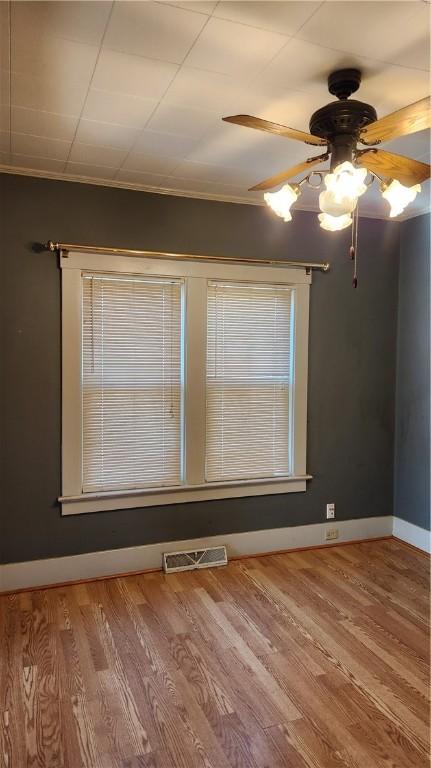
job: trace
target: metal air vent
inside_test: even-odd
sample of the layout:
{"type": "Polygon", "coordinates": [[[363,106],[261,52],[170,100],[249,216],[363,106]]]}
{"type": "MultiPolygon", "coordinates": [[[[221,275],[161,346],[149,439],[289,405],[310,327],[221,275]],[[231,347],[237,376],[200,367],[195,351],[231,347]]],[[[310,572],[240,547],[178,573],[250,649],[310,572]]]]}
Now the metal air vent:
{"type": "Polygon", "coordinates": [[[184,551],[168,553],[163,553],[163,570],[167,573],[226,565],[227,563],[227,555],[225,546],[221,546],[193,551],[184,551]]]}

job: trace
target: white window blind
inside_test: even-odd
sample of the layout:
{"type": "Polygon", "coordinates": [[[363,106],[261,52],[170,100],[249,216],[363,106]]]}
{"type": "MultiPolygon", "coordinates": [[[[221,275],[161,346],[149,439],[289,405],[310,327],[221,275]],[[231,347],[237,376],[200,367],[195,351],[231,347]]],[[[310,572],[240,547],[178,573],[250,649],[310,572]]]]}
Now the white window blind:
{"type": "Polygon", "coordinates": [[[127,275],[82,274],[82,363],[83,491],[113,490],[181,484],[182,472],[182,354],[182,280],[151,278],[127,275]]]}
{"type": "Polygon", "coordinates": [[[287,475],[291,472],[291,405],[292,401],[294,326],[293,291],[288,287],[256,283],[240,284],[210,281],[208,286],[207,335],[207,419],[206,442],[206,481],[215,481],[287,475]]]}

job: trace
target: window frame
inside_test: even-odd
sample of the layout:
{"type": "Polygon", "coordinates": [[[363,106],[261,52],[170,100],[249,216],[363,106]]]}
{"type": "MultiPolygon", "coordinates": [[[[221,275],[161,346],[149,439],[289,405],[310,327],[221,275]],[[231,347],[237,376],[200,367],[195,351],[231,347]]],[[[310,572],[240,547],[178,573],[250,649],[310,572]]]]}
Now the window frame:
{"type": "Polygon", "coordinates": [[[300,268],[262,266],[234,263],[226,263],[114,255],[102,255],[69,250],[60,254],[62,281],[62,494],[59,498],[63,515],[86,513],[217,499],[306,491],[306,480],[312,478],[306,472],[307,383],[308,373],[309,295],[312,271],[300,268]],[[176,486],[82,493],[82,331],[81,274],[90,272],[131,274],[184,279],[184,284],[184,484],[176,486]],[[206,359],[207,283],[212,280],[288,285],[294,291],[295,319],[293,406],[293,433],[292,472],[289,476],[205,483],[206,417],[206,359]]]}

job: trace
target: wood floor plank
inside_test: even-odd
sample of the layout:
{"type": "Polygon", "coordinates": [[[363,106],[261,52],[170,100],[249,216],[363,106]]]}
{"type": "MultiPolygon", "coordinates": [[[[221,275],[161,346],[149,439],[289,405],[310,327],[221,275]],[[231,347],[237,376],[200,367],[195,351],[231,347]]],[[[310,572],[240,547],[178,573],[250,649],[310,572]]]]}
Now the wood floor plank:
{"type": "MultiPolygon", "coordinates": [[[[426,708],[422,708],[419,718],[410,708],[410,696],[407,703],[398,697],[400,685],[388,667],[386,671],[396,689],[394,692],[386,680],[381,679],[384,675],[372,653],[357,655],[352,649],[355,645],[355,639],[344,630],[338,622],[325,619],[325,612],[316,614],[315,602],[313,611],[306,613],[300,596],[296,596],[296,600],[278,587],[276,583],[278,577],[271,574],[272,578],[268,576],[268,568],[264,574],[259,568],[250,569],[250,576],[268,592],[272,592],[281,606],[297,619],[298,625],[302,627],[305,635],[310,634],[314,636],[314,641],[325,655],[361,690],[365,690],[372,700],[378,701],[382,709],[393,717],[398,726],[406,730],[412,740],[422,746],[428,743],[429,731],[425,723],[427,716],[426,708]],[[369,671],[371,665],[374,671],[369,671]]],[[[290,588],[294,595],[297,590],[291,584],[290,588]]]]}
{"type": "Polygon", "coordinates": [[[23,729],[25,710],[21,688],[23,660],[19,596],[11,595],[0,599],[0,710],[1,755],[6,767],[25,764],[25,737],[23,729]]]}
{"type": "Polygon", "coordinates": [[[168,575],[157,573],[124,577],[0,597],[0,768],[424,768],[429,765],[429,579],[429,558],[393,539],[331,548],[267,556],[232,562],[226,568],[168,575]]]}

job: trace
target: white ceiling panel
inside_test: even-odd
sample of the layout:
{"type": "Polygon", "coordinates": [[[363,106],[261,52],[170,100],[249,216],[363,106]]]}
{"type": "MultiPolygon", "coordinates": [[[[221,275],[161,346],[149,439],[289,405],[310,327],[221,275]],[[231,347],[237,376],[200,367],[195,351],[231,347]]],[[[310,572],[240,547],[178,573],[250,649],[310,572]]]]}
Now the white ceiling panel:
{"type": "Polygon", "coordinates": [[[84,144],[75,141],[72,148],[69,158],[70,162],[103,167],[104,166],[119,168],[127,155],[127,150],[123,150],[110,147],[97,146],[84,144]]]}
{"type": "Polygon", "coordinates": [[[194,179],[198,181],[216,181],[221,179],[222,175],[222,167],[220,166],[206,163],[201,163],[188,160],[182,160],[175,168],[172,173],[174,177],[192,180],[194,179]]]}
{"type": "Polygon", "coordinates": [[[287,41],[287,37],[279,34],[211,17],[185,60],[185,65],[214,72],[238,76],[254,74],[258,71],[277,54],[287,41]]]}
{"type": "MultiPolygon", "coordinates": [[[[93,45],[100,45],[105,28],[112,6],[112,2],[79,0],[74,0],[70,2],[56,2],[51,0],[47,2],[20,1],[12,3],[12,18],[14,34],[17,29],[19,34],[25,30],[28,37],[34,36],[39,39],[41,35],[53,38],[59,37],[66,40],[70,40],[93,45]]],[[[0,5],[7,5],[3,1],[0,5]]]]}
{"type": "Polygon", "coordinates": [[[19,39],[13,36],[11,50],[11,68],[14,73],[26,73],[48,79],[52,82],[61,83],[65,89],[71,84],[76,83],[84,84],[88,88],[98,56],[99,50],[97,46],[91,46],[76,42],[57,38],[35,38],[32,30],[26,30],[26,35],[19,39]]]}
{"type": "Polygon", "coordinates": [[[11,106],[18,106],[72,116],[79,116],[82,109],[87,91],[87,83],[74,82],[65,88],[58,78],[38,77],[28,74],[12,72],[11,89],[11,106]]]}
{"type": "Polygon", "coordinates": [[[10,164],[14,166],[26,169],[27,168],[31,168],[35,170],[50,173],[52,172],[57,173],[62,173],[65,166],[65,161],[49,158],[16,154],[10,154],[10,164]]]}
{"type": "Polygon", "coordinates": [[[258,81],[260,87],[277,87],[300,91],[313,92],[321,96],[322,105],[334,99],[327,91],[327,78],[332,70],[345,67],[357,67],[362,68],[364,61],[357,55],[337,50],[324,49],[319,45],[295,38],[291,38],[283,49],[269,64],[259,76],[258,81]]]}
{"type": "MultiPolygon", "coordinates": [[[[248,202],[262,201],[262,193],[248,193],[248,187],[303,160],[321,153],[321,149],[221,121],[223,116],[247,113],[307,131],[312,112],[334,99],[327,90],[327,76],[337,68],[357,66],[362,72],[362,87],[353,97],[372,104],[380,117],[429,95],[429,3],[417,0],[283,1],[190,0],[74,2],[0,2],[0,163],[37,173],[75,175],[83,179],[123,183],[248,202]],[[12,57],[9,62],[9,29],[12,57]]],[[[421,132],[383,145],[390,151],[429,162],[429,132],[421,132]]],[[[361,199],[361,213],[386,217],[387,207],[374,187],[361,199]]],[[[318,206],[318,194],[305,189],[296,207],[313,208],[318,206]]],[[[423,211],[429,197],[429,182],[407,212],[423,211]]]]}
{"type": "Polygon", "coordinates": [[[106,49],[102,49],[93,78],[92,86],[99,89],[119,92],[133,95],[143,98],[161,98],[178,70],[178,65],[122,53],[106,49]]]}
{"type": "Polygon", "coordinates": [[[10,135],[9,131],[0,131],[0,152],[2,153],[6,153],[10,151],[10,135]]]}
{"type": "Polygon", "coordinates": [[[172,157],[154,156],[136,152],[131,152],[127,157],[122,167],[122,170],[138,171],[139,172],[163,175],[167,175],[171,173],[180,160],[172,157]]]}
{"type": "Polygon", "coordinates": [[[10,132],[10,121],[11,113],[9,105],[7,105],[0,103],[0,130],[10,132]]]}
{"type": "Polygon", "coordinates": [[[83,118],[100,122],[110,123],[124,125],[131,127],[143,128],[158,103],[156,99],[143,99],[131,95],[111,92],[92,88],[89,92],[82,115],[83,118]]]}
{"type": "Polygon", "coordinates": [[[9,70],[10,66],[10,3],[6,2],[0,2],[0,69],[9,70]]]}
{"type": "Polygon", "coordinates": [[[0,104],[5,105],[10,105],[10,71],[6,70],[0,70],[0,104]]]}
{"type": "Polygon", "coordinates": [[[229,75],[204,71],[187,66],[183,66],[168,89],[162,103],[173,104],[186,108],[201,109],[213,112],[221,117],[241,96],[248,85],[248,80],[234,80],[229,75]]]}
{"type": "Polygon", "coordinates": [[[429,73],[421,71],[388,65],[387,67],[365,75],[359,94],[362,99],[374,105],[380,117],[423,98],[430,94],[430,82],[429,73]]]}
{"type": "Polygon", "coordinates": [[[207,193],[209,185],[207,182],[200,181],[196,179],[182,179],[172,176],[165,179],[165,185],[168,190],[176,190],[180,192],[195,193],[198,195],[202,193],[207,193]]]}
{"type": "Polygon", "coordinates": [[[116,168],[105,166],[100,166],[76,162],[68,162],[65,169],[65,173],[76,176],[80,176],[90,180],[91,178],[100,179],[112,180],[117,172],[116,168]]]}
{"type": "Polygon", "coordinates": [[[209,130],[219,124],[220,119],[218,114],[196,109],[188,108],[166,103],[161,103],[156,110],[147,124],[146,128],[152,131],[163,133],[175,134],[188,137],[192,139],[202,138],[209,130]]]}
{"type": "Polygon", "coordinates": [[[187,10],[202,13],[208,16],[212,14],[218,4],[218,0],[185,0],[182,2],[173,2],[170,0],[162,0],[169,4],[187,10]]]}
{"type": "Polygon", "coordinates": [[[11,133],[11,151],[15,154],[27,155],[35,157],[40,156],[42,157],[65,161],[68,155],[72,142],[25,134],[11,133]]]}
{"type": "Polygon", "coordinates": [[[348,52],[360,56],[374,58],[378,61],[426,69],[428,65],[423,43],[428,36],[429,22],[429,10],[423,3],[407,1],[391,2],[375,0],[371,2],[324,2],[298,33],[298,37],[331,49],[348,52]]]}
{"type": "Polygon", "coordinates": [[[297,142],[291,142],[285,138],[245,128],[232,124],[222,124],[221,128],[205,137],[196,149],[188,155],[187,159],[198,162],[221,165],[226,167],[259,168],[263,166],[270,168],[284,165],[290,153],[300,151],[307,156],[314,153],[315,148],[308,147],[297,142]]]}
{"type": "Polygon", "coordinates": [[[165,4],[153,2],[130,2],[124,0],[115,3],[105,37],[104,42],[105,47],[124,52],[175,63],[181,63],[193,44],[208,19],[202,14],[165,4]]]}
{"type": "Polygon", "coordinates": [[[115,178],[119,181],[127,183],[149,186],[164,187],[167,176],[163,174],[148,173],[128,170],[124,168],[118,171],[115,178]]]}
{"type": "Polygon", "coordinates": [[[139,136],[134,147],[134,151],[155,156],[174,157],[180,159],[190,153],[198,143],[198,140],[185,136],[181,135],[158,133],[153,131],[145,130],[139,136]]]}
{"type": "Polygon", "coordinates": [[[84,119],[80,119],[76,134],[76,142],[98,146],[110,147],[122,150],[129,150],[133,145],[140,133],[140,129],[136,128],[84,119]]]}
{"type": "Polygon", "coordinates": [[[73,140],[78,123],[78,118],[69,116],[20,107],[12,107],[11,112],[11,127],[13,132],[54,139],[59,139],[70,142],[73,140]]]}
{"type": "Polygon", "coordinates": [[[188,160],[185,160],[178,164],[172,174],[172,176],[185,179],[194,179],[214,183],[225,183],[230,185],[241,186],[244,192],[255,182],[256,172],[253,167],[247,169],[227,167],[219,165],[204,163],[200,163],[188,160]]]}
{"type": "Polygon", "coordinates": [[[218,3],[213,15],[216,17],[237,22],[266,30],[285,34],[289,36],[295,34],[321,5],[321,1],[315,2],[310,1],[302,2],[271,2],[270,0],[261,2],[227,1],[222,0],[218,3]]]}
{"type": "Polygon", "coordinates": [[[208,183],[206,191],[211,194],[226,197],[239,197],[248,199],[252,201],[258,199],[257,193],[252,193],[245,191],[243,185],[236,185],[221,183],[208,183]]]}

